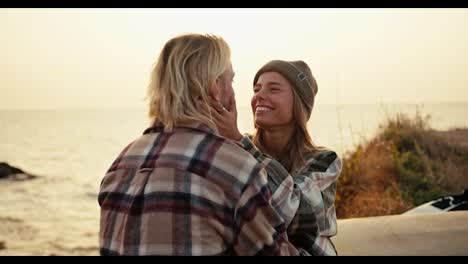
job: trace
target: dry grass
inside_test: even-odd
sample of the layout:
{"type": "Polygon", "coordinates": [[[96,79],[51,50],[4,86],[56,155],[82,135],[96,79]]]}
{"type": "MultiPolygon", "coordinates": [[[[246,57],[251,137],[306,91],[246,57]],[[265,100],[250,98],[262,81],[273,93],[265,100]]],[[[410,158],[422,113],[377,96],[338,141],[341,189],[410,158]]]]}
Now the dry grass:
{"type": "Polygon", "coordinates": [[[338,185],[337,200],[337,215],[338,219],[361,217],[387,215],[402,213],[410,208],[410,205],[403,200],[400,194],[393,167],[392,148],[390,142],[380,141],[376,139],[365,146],[365,148],[360,148],[344,160],[345,167],[338,185]]]}
{"type": "Polygon", "coordinates": [[[447,131],[435,131],[428,127],[428,118],[417,113],[415,117],[410,118],[401,114],[387,120],[375,138],[358,146],[356,150],[345,154],[343,170],[338,183],[336,206],[338,219],[360,217],[399,214],[415,206],[443,195],[448,194],[461,193],[464,188],[468,188],[468,129],[454,129],[447,131]]]}
{"type": "Polygon", "coordinates": [[[446,191],[453,193],[461,193],[466,188],[468,188],[468,129],[453,129],[455,130],[443,131],[438,131],[432,130],[423,132],[418,138],[418,143],[425,152],[427,156],[432,162],[432,168],[430,176],[434,182],[436,184],[446,191]]]}

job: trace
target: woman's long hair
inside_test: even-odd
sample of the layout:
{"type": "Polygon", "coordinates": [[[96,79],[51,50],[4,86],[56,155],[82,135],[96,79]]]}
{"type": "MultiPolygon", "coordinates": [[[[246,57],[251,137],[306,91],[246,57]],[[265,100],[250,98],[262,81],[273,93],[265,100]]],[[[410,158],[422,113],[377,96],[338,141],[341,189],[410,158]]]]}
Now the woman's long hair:
{"type": "Polygon", "coordinates": [[[151,119],[163,123],[166,128],[172,128],[181,123],[193,121],[201,122],[212,128],[216,127],[211,118],[208,105],[209,103],[209,93],[217,78],[221,76],[228,68],[230,64],[230,49],[228,45],[221,37],[207,34],[206,35],[196,34],[185,34],[175,37],[167,42],[161,52],[154,68],[151,74],[151,80],[148,88],[147,97],[149,100],[149,115],[151,119]],[[208,109],[208,114],[203,109],[208,109]]]}
{"type": "MultiPolygon", "coordinates": [[[[293,134],[290,140],[283,151],[279,155],[278,157],[274,157],[277,161],[281,163],[286,170],[291,173],[303,166],[305,162],[305,156],[308,154],[313,154],[324,148],[315,145],[312,140],[307,128],[307,122],[309,118],[309,115],[293,87],[292,89],[293,93],[293,121],[295,124],[293,134]]],[[[253,136],[253,143],[263,152],[269,154],[264,141],[263,129],[255,124],[256,131],[253,136]]]]}

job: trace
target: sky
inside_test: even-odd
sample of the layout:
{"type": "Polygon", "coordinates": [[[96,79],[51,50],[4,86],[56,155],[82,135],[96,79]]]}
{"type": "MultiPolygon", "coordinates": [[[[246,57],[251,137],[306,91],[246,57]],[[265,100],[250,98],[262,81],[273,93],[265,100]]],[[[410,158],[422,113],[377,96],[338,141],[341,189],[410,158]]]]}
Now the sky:
{"type": "Polygon", "coordinates": [[[0,16],[0,79],[1,109],[114,108],[146,108],[144,99],[152,68],[162,47],[170,38],[183,33],[208,33],[222,36],[231,45],[232,61],[236,74],[234,86],[238,105],[248,108],[252,94],[252,79],[258,69],[271,59],[303,60],[310,66],[319,86],[316,103],[325,104],[461,103],[468,102],[468,9],[337,9],[148,9],[0,9],[0,16]]]}

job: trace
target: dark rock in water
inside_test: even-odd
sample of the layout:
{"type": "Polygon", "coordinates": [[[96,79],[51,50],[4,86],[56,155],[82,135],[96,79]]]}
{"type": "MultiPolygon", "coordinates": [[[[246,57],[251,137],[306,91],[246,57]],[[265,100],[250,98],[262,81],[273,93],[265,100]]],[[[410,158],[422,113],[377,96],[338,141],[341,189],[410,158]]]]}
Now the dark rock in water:
{"type": "Polygon", "coordinates": [[[0,178],[5,178],[12,174],[21,173],[25,173],[20,169],[16,168],[9,165],[8,163],[0,162],[0,178]]]}
{"type": "Polygon", "coordinates": [[[5,179],[16,180],[20,181],[32,179],[37,178],[37,176],[29,174],[18,168],[9,165],[8,163],[0,162],[0,179],[5,179]]]}
{"type": "Polygon", "coordinates": [[[0,241],[0,250],[6,249],[6,243],[4,241],[0,241]]]}

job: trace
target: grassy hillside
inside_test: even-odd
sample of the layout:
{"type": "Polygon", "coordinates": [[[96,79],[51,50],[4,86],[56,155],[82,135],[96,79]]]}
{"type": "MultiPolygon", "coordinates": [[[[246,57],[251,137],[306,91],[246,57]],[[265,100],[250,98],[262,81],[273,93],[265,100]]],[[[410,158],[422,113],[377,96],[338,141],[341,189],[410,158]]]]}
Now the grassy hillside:
{"type": "Polygon", "coordinates": [[[344,155],[343,170],[338,183],[336,206],[338,219],[361,217],[398,214],[416,206],[446,194],[455,194],[463,192],[464,188],[468,188],[468,128],[462,128],[452,129],[448,131],[437,131],[430,128],[428,124],[429,117],[418,113],[412,117],[402,114],[389,118],[380,127],[378,134],[372,139],[359,145],[355,150],[344,155]]]}

